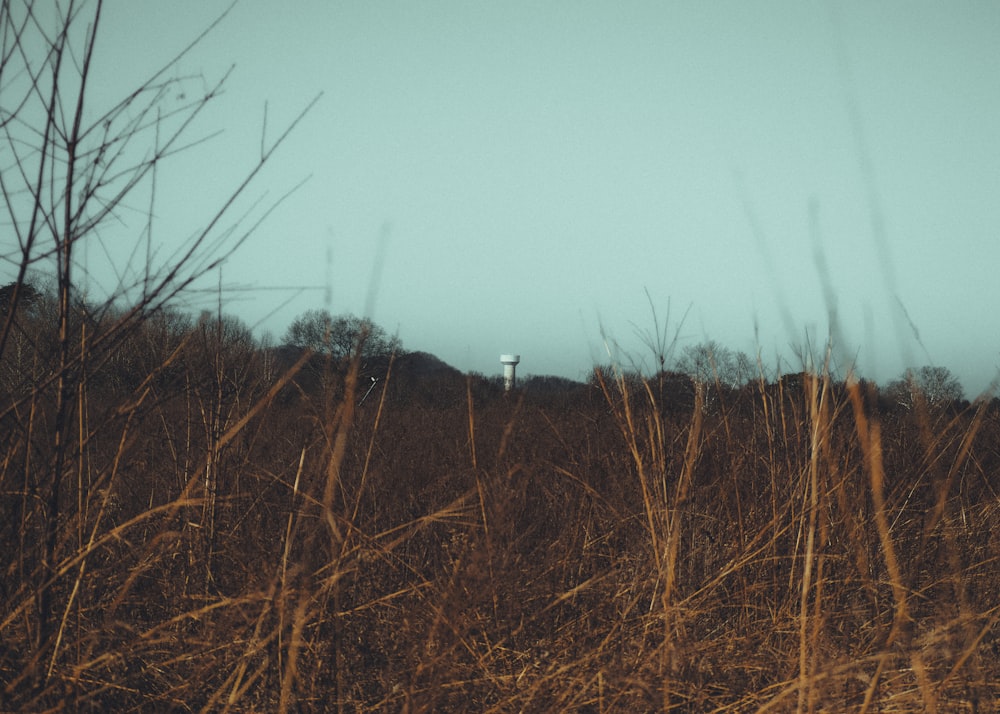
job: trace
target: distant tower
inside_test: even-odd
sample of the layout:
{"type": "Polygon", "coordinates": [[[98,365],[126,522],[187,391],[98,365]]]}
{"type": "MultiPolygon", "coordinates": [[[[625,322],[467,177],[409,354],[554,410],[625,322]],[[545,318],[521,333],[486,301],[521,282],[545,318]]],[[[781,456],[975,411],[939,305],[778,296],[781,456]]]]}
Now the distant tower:
{"type": "Polygon", "coordinates": [[[503,366],[504,388],[506,393],[510,391],[515,387],[515,369],[520,360],[520,356],[513,354],[501,354],[500,359],[503,366]]]}

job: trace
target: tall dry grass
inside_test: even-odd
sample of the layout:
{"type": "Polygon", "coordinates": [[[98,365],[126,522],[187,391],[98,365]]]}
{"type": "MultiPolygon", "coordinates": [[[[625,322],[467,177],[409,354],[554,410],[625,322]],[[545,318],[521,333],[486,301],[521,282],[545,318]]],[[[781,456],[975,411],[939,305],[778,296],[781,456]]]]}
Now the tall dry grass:
{"type": "Polygon", "coordinates": [[[0,657],[3,709],[16,710],[670,711],[990,711],[997,699],[997,477],[1000,413],[996,402],[903,409],[881,400],[875,385],[807,374],[737,390],[599,370],[589,385],[504,396],[497,383],[473,377],[424,382],[381,364],[379,389],[361,402],[358,384],[371,384],[360,362],[265,351],[217,324],[151,320],[133,333],[113,364],[89,372],[77,389],[51,562],[44,558],[46,518],[36,465],[51,463],[54,400],[43,386],[27,386],[4,413],[2,653],[0,657]],[[49,591],[49,633],[42,638],[41,590],[49,591]]]}
{"type": "MultiPolygon", "coordinates": [[[[100,15],[65,14],[65,32],[37,34],[32,14],[5,12],[0,19],[8,51],[29,36],[42,42],[43,56],[7,51],[0,69],[5,101],[20,89],[31,120],[0,125],[10,145],[29,146],[3,167],[2,199],[18,242],[17,274],[0,296],[0,711],[734,711],[993,711],[998,697],[1000,409],[996,401],[947,406],[916,398],[910,410],[882,401],[874,384],[837,382],[824,370],[734,389],[663,374],[666,331],[652,335],[662,372],[651,378],[600,369],[589,385],[504,396],[496,384],[481,378],[416,378],[392,362],[377,367],[381,388],[362,400],[365,364],[263,348],[221,310],[195,323],[169,307],[194,281],[219,265],[217,225],[234,203],[227,203],[177,259],[160,269],[148,262],[104,304],[88,303],[75,270],[81,250],[135,187],[150,187],[151,229],[157,168],[216,89],[211,89],[172,125],[157,111],[163,86],[157,77],[93,123],[82,109],[86,82],[57,82],[65,69],[85,81],[100,15]],[[32,283],[32,271],[49,262],[54,276],[51,289],[32,283]]],[[[273,151],[265,144],[253,178],[273,151]]]]}

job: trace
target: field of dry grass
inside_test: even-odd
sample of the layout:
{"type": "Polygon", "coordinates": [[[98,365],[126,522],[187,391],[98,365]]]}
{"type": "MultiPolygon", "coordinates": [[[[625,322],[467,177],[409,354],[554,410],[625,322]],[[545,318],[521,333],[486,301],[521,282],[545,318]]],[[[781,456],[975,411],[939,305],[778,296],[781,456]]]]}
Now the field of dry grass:
{"type": "Polygon", "coordinates": [[[819,374],[735,390],[678,389],[676,381],[598,371],[590,384],[504,395],[494,381],[445,375],[424,382],[392,371],[360,405],[360,367],[261,351],[237,330],[151,319],[124,341],[111,360],[79,375],[63,432],[54,432],[55,381],[31,379],[31,346],[4,352],[0,493],[0,711],[734,711],[994,711],[1000,698],[1000,568],[1000,413],[995,402],[903,409],[880,400],[875,385],[835,383],[819,374]]]}
{"type": "Polygon", "coordinates": [[[0,288],[0,712],[361,712],[991,712],[1000,702],[1000,402],[956,403],[917,396],[904,406],[872,385],[807,374],[732,389],[661,373],[648,378],[602,369],[586,384],[550,383],[504,395],[495,381],[437,368],[420,376],[406,366],[412,355],[379,364],[265,347],[238,321],[223,317],[221,266],[278,204],[243,195],[311,105],[281,127],[268,126],[267,111],[245,175],[184,243],[160,249],[157,193],[170,156],[202,144],[193,123],[226,82],[184,77],[177,64],[202,35],[146,81],[103,105],[89,91],[102,5],[46,4],[5,2],[0,17],[4,155],[0,184],[8,283],[0,288]],[[172,310],[191,290],[218,275],[219,306],[196,322],[172,310]],[[100,302],[88,303],[88,263],[102,255],[113,278],[100,302]]]}

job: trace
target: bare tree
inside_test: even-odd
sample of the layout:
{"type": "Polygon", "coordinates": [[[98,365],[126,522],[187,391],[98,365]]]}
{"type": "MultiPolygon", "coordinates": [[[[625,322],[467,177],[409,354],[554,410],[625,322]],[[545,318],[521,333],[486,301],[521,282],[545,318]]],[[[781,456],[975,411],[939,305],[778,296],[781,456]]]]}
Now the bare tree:
{"type": "Polygon", "coordinates": [[[385,357],[400,350],[401,346],[399,339],[388,334],[384,329],[367,318],[362,318],[349,314],[333,316],[326,309],[311,309],[294,319],[285,333],[285,343],[301,349],[310,349],[318,353],[328,355],[338,360],[351,357],[360,347],[362,358],[385,357]]]}
{"type": "Polygon", "coordinates": [[[262,137],[258,159],[196,233],[165,261],[157,262],[153,228],[161,173],[175,154],[196,147],[202,139],[192,134],[194,120],[216,99],[230,72],[211,82],[177,77],[176,63],[213,29],[229,10],[167,64],[107,106],[94,104],[94,64],[104,9],[102,0],[70,0],[58,3],[0,0],[0,202],[4,234],[0,260],[14,275],[4,290],[0,312],[0,361],[5,360],[18,330],[20,306],[36,300],[29,278],[33,272],[53,276],[55,305],[44,315],[55,344],[32,344],[37,372],[31,389],[2,397],[0,417],[12,420],[15,446],[10,451],[23,461],[22,480],[15,482],[11,460],[1,474],[4,492],[20,494],[16,511],[21,547],[12,570],[5,561],[4,572],[24,576],[12,606],[28,613],[33,681],[40,687],[50,675],[59,655],[61,628],[73,599],[62,602],[67,556],[82,559],[77,567],[82,575],[87,552],[82,524],[73,552],[59,528],[74,517],[99,480],[113,477],[114,469],[86,469],[88,449],[97,430],[119,428],[125,438],[128,420],[144,399],[142,388],[103,424],[90,423],[86,397],[89,377],[110,363],[118,346],[148,317],[167,308],[192,283],[221,264],[238,247],[280,201],[256,207],[238,221],[228,217],[308,107],[269,143],[262,137]],[[120,280],[105,296],[83,300],[80,287],[81,259],[89,244],[102,253],[101,232],[139,206],[147,207],[139,225],[124,223],[126,248],[119,244],[113,254],[126,257],[113,267],[120,280]],[[67,498],[68,477],[75,477],[75,498],[67,498]],[[166,98],[192,97],[180,106],[166,98]],[[34,606],[23,605],[25,596],[34,598],[34,606]]]}
{"type": "Polygon", "coordinates": [[[911,409],[921,398],[928,406],[935,407],[958,401],[964,398],[964,391],[959,381],[947,368],[938,366],[924,366],[917,369],[907,369],[902,376],[886,385],[885,392],[889,399],[898,404],[911,409]]]}
{"type": "Polygon", "coordinates": [[[688,375],[698,383],[707,384],[718,384],[732,388],[740,387],[752,379],[755,373],[755,365],[749,356],[742,352],[735,351],[710,340],[694,345],[689,345],[683,349],[677,364],[678,370],[688,375]]]}

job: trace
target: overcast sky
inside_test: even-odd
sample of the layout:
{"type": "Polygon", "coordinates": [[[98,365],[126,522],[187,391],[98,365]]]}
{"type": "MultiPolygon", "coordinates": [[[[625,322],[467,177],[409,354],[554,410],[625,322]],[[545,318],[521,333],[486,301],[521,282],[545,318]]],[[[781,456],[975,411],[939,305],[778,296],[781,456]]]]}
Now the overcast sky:
{"type": "MultiPolygon", "coordinates": [[[[1000,2],[978,2],[362,2],[241,0],[217,30],[181,64],[177,74],[202,75],[209,84],[235,65],[224,93],[194,127],[194,137],[225,131],[158,173],[157,238],[168,246],[202,217],[257,159],[265,101],[270,137],[322,91],[323,95],[253,190],[274,197],[310,177],[224,266],[222,285],[254,289],[225,291],[225,310],[280,338],[291,319],[311,307],[369,315],[412,349],[430,351],[460,369],[499,374],[501,352],[521,353],[520,374],[556,374],[582,380],[596,362],[607,362],[603,334],[620,344],[625,361],[652,363],[637,333],[653,330],[649,297],[672,334],[684,314],[680,346],[709,339],[797,367],[794,347],[826,340],[836,313],[839,359],[856,356],[860,372],[883,381],[908,365],[947,365],[974,395],[996,375],[1000,353],[1000,2]]],[[[105,5],[97,62],[96,100],[122,94],[195,35],[227,2],[116,0],[105,5]]],[[[195,95],[205,82],[189,80],[195,95]]]]}

